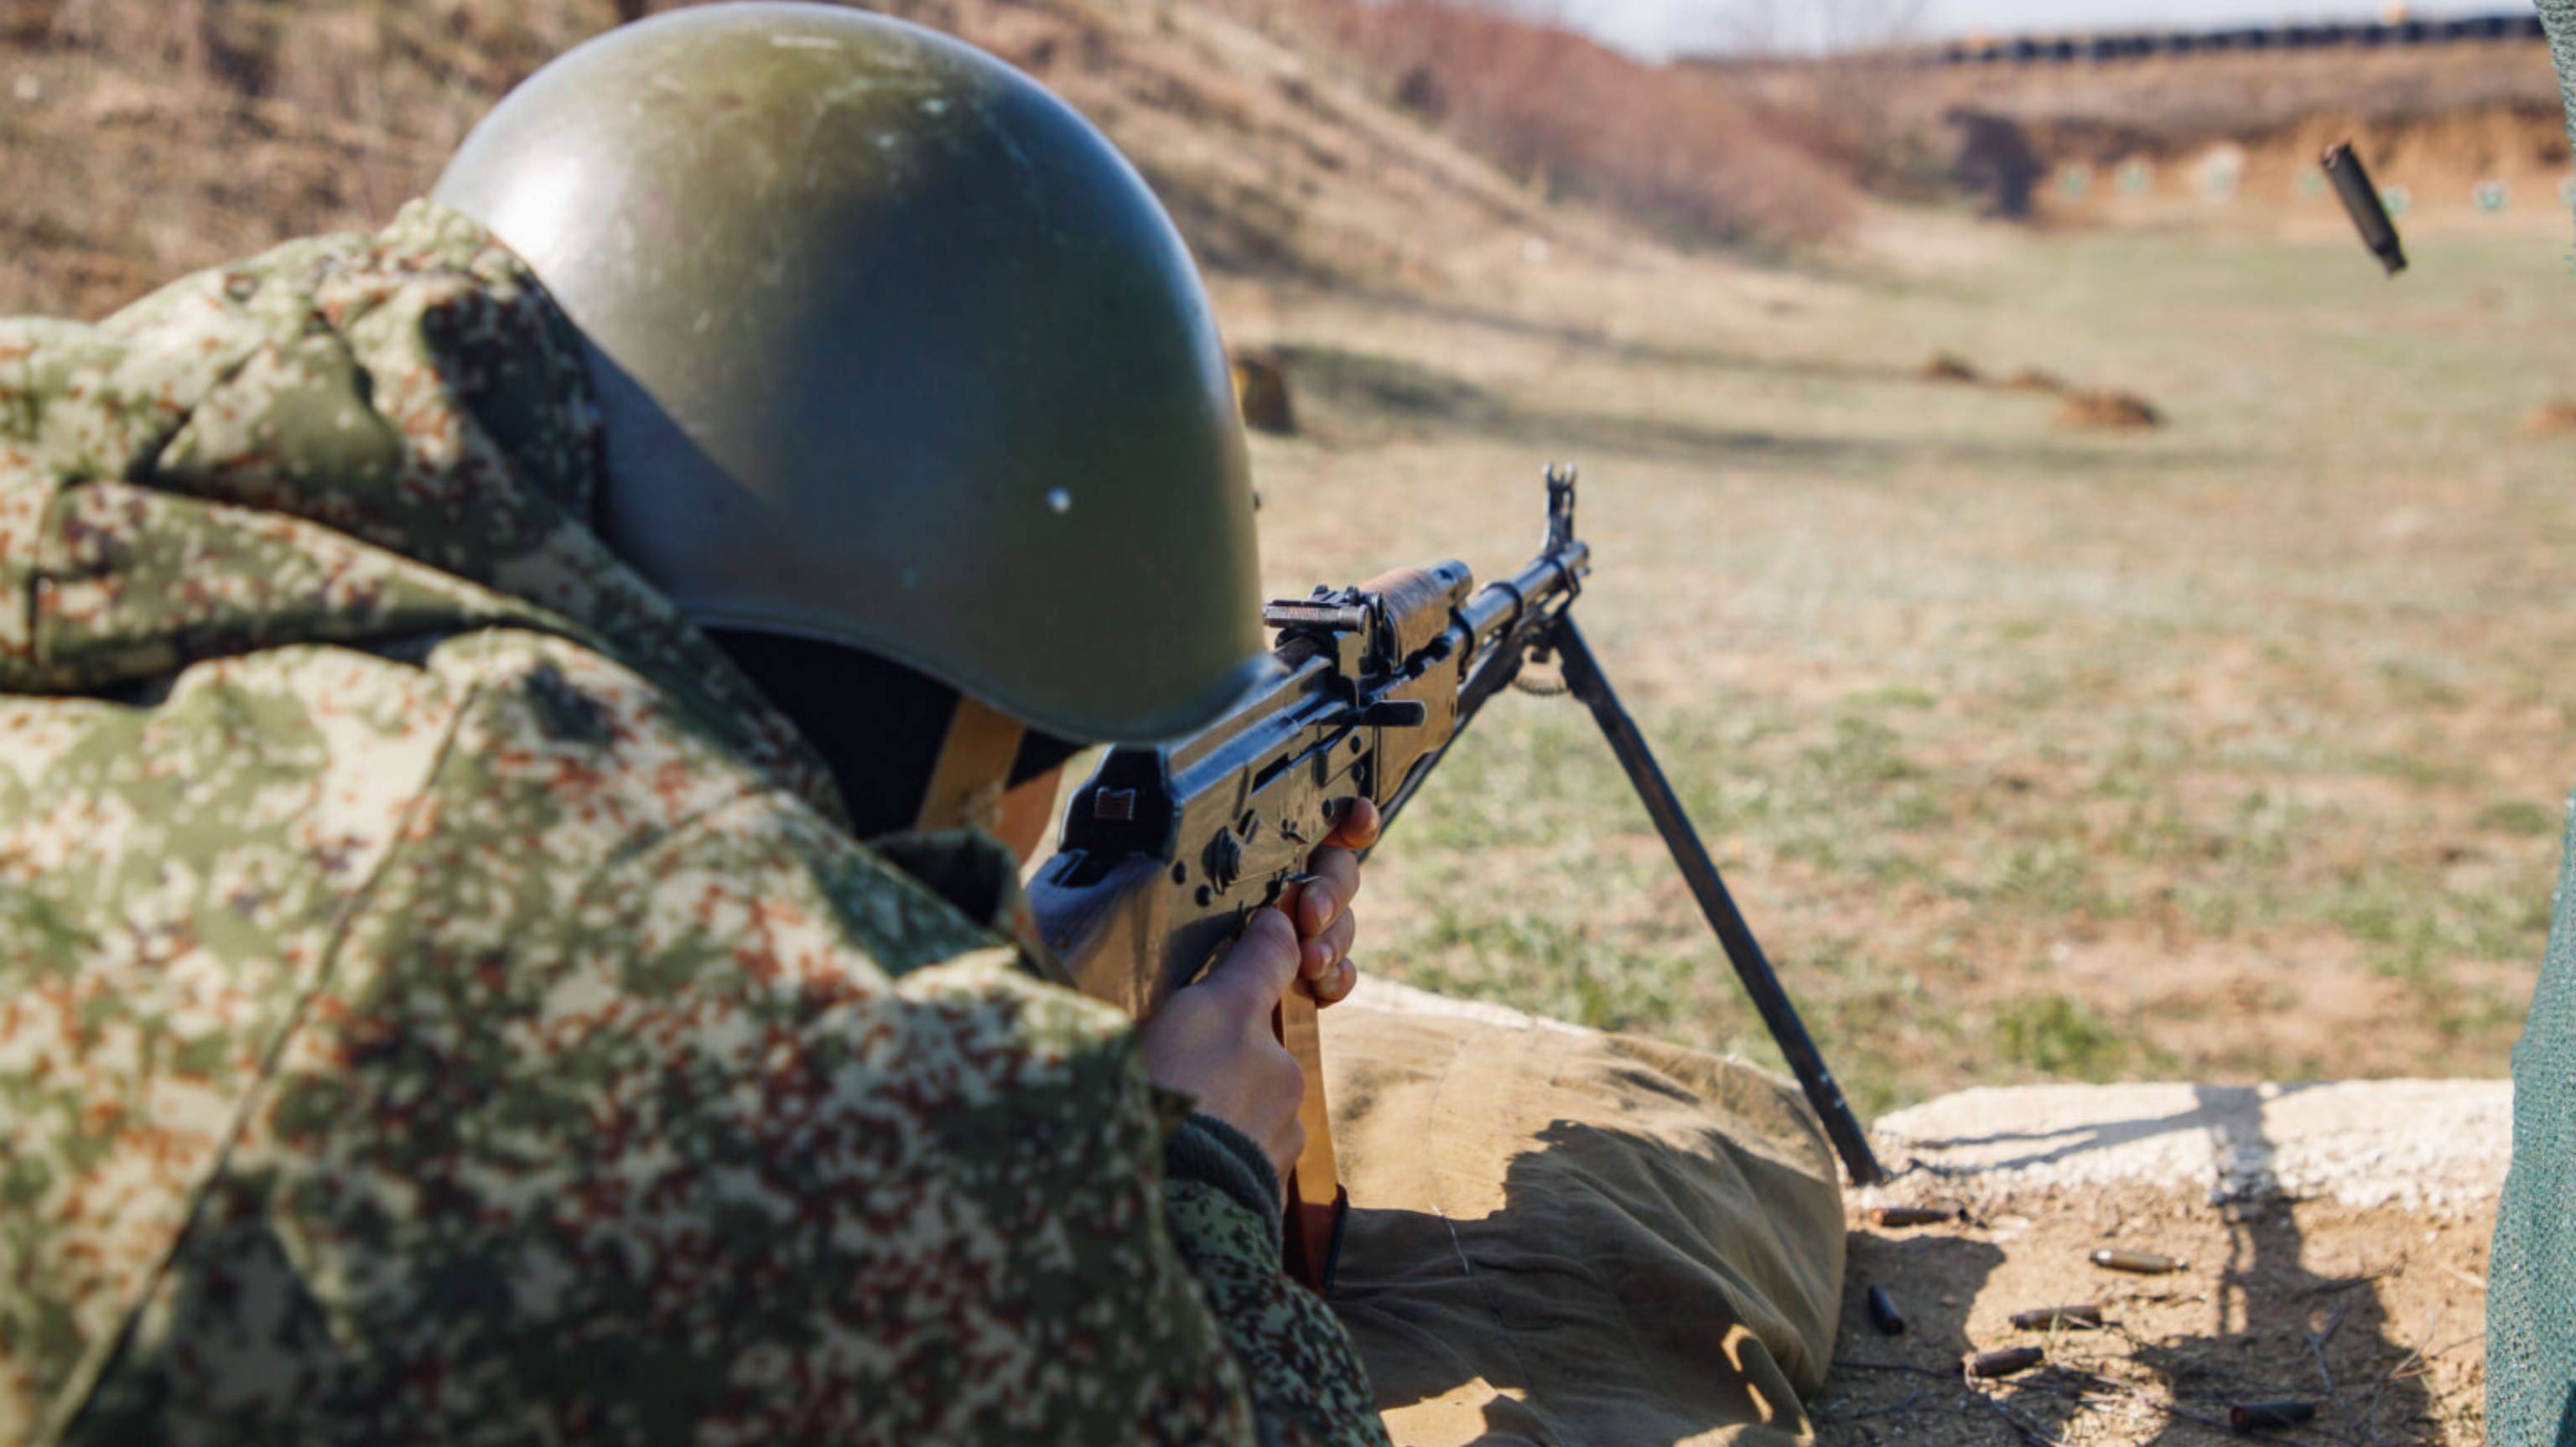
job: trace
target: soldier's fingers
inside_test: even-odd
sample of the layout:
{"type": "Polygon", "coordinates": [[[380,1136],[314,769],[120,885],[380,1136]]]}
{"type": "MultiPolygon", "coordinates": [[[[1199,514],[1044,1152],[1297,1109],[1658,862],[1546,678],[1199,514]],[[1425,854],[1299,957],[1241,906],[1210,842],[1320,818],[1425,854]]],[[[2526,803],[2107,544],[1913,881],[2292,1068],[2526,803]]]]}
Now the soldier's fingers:
{"type": "Polygon", "coordinates": [[[1356,986],[1358,975],[1355,963],[1346,957],[1335,962],[1322,978],[1309,984],[1318,1008],[1336,1004],[1349,996],[1356,986]]]}
{"type": "Polygon", "coordinates": [[[1365,849],[1376,841],[1382,825],[1382,816],[1374,802],[1366,797],[1355,796],[1344,802],[1342,814],[1326,843],[1353,849],[1365,849]]]}
{"type": "Polygon", "coordinates": [[[1310,984],[1324,977],[1333,966],[1348,954],[1355,936],[1356,914],[1346,911],[1321,934],[1305,941],[1301,947],[1300,976],[1310,984]]]}
{"type": "Polygon", "coordinates": [[[1312,937],[1346,913],[1361,884],[1361,868],[1356,854],[1346,848],[1326,847],[1314,851],[1308,862],[1308,871],[1313,877],[1303,884],[1294,905],[1301,934],[1312,937]]]}
{"type": "Polygon", "coordinates": [[[1300,960],[1300,944],[1294,927],[1286,915],[1275,909],[1255,910],[1238,939],[1216,963],[1198,988],[1207,988],[1238,1011],[1266,1013],[1277,1004],[1296,977],[1300,960]]]}

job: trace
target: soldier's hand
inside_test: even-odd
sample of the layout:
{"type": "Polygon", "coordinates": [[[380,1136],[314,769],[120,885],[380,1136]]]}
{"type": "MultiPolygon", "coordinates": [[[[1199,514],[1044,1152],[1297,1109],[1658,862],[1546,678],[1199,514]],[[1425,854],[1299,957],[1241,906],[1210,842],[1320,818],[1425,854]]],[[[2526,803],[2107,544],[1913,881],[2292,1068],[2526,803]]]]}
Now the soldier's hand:
{"type": "Polygon", "coordinates": [[[1306,867],[1314,877],[1280,900],[1280,908],[1256,911],[1236,943],[1198,981],[1174,994],[1143,1028],[1141,1040],[1147,1073],[1159,1084],[1195,1095],[1198,1109],[1230,1124],[1260,1145],[1284,1180],[1304,1143],[1304,1129],[1296,1117],[1305,1082],[1300,1066],[1272,1032],[1272,1013],[1290,988],[1303,986],[1321,1006],[1341,1001],[1356,985],[1356,969],[1348,957],[1357,924],[1350,907],[1361,882],[1357,852],[1375,842],[1382,821],[1378,809],[1366,799],[1355,799],[1306,867]]]}
{"type": "Polygon", "coordinates": [[[1272,1033],[1271,1014],[1298,976],[1301,943],[1287,913],[1274,909],[1257,910],[1235,944],[1196,982],[1175,992],[1142,1029],[1141,1042],[1146,1073],[1158,1084],[1196,1096],[1198,1109],[1234,1127],[1260,1146],[1285,1181],[1305,1139],[1297,1113],[1304,1085],[1302,1068],[1272,1033]]]}
{"type": "Polygon", "coordinates": [[[1356,965],[1349,959],[1357,924],[1350,907],[1362,883],[1358,853],[1376,841],[1382,819],[1377,808],[1366,798],[1352,798],[1332,835],[1311,856],[1307,868],[1314,877],[1282,903],[1295,921],[1300,941],[1298,976],[1319,1006],[1329,1006],[1347,997],[1356,985],[1356,965]]]}

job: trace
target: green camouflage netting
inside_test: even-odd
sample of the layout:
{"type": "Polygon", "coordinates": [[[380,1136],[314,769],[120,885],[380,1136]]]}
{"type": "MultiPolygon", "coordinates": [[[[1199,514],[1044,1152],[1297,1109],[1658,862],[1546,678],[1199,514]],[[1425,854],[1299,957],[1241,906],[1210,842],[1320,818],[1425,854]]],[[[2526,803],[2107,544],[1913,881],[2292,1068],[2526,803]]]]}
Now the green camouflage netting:
{"type": "Polygon", "coordinates": [[[2576,835],[2570,835],[2568,866],[2561,874],[2552,933],[2526,1029],[2515,1051],[2514,1155],[2500,1207],[2491,1263],[2488,1326],[2488,1440],[2498,1447],[2576,1447],[2576,1208],[2576,1080],[2576,911],[2566,907],[2576,895],[2576,835]]]}
{"type": "MultiPolygon", "coordinates": [[[[2488,1325],[2488,1440],[2499,1447],[2576,1446],[2576,909],[2576,830],[2570,833],[2568,860],[2558,887],[2551,937],[2524,1034],[2514,1053],[2514,1155],[2500,1207],[2492,1257],[2488,1325]]],[[[2576,0],[2541,0],[2539,5],[2576,135],[2576,0]]]]}

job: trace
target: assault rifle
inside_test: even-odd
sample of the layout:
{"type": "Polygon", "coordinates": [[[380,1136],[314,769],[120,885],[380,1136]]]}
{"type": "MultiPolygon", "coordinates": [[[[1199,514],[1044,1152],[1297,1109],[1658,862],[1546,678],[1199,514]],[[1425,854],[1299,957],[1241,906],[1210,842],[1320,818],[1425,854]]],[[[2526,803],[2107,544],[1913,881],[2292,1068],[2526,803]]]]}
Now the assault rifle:
{"type": "MultiPolygon", "coordinates": [[[[1114,748],[1069,803],[1061,849],[1029,887],[1040,932],[1084,991],[1144,1018],[1201,973],[1250,918],[1303,879],[1308,854],[1332,831],[1341,800],[1371,798],[1389,829],[1480,709],[1532,661],[1556,660],[1566,690],[1589,707],[1855,1184],[1885,1180],[1864,1133],[1630,715],[1624,710],[1570,611],[1591,565],[1589,547],[1575,535],[1575,472],[1560,465],[1547,470],[1547,531],[1539,554],[1512,576],[1475,592],[1469,570],[1456,560],[1393,572],[1358,586],[1267,605],[1264,621],[1278,633],[1276,681],[1247,695],[1225,718],[1175,745],[1114,748]]],[[[1319,1288],[1328,1279],[1346,1197],[1338,1181],[1325,1105],[1313,1001],[1293,991],[1273,1022],[1305,1072],[1305,1146],[1289,1181],[1287,1264],[1291,1273],[1319,1288]]]]}

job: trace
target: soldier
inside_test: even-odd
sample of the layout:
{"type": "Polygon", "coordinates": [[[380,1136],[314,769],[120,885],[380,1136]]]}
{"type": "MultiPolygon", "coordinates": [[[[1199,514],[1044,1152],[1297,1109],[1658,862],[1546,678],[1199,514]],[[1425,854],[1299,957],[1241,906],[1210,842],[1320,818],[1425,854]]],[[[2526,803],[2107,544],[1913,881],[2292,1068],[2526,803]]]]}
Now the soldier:
{"type": "Polygon", "coordinates": [[[1379,1406],[1408,1441],[1798,1441],[1831,1344],[1843,1237],[1829,1150],[1789,1086],[1708,1056],[1485,1012],[1339,1004],[1333,1056],[1352,1212],[1335,1314],[1279,1274],[1278,1167],[1296,1154],[1299,1077],[1266,1022],[1285,989],[1347,997],[1364,806],[1313,860],[1317,881],[1143,1027],[1072,993],[1027,936],[1016,870],[1077,743],[1167,737],[1207,720],[1263,669],[1246,454],[1205,296],[1178,238],[1131,168],[1073,112],[998,62],[920,29],[834,7],[752,4],[685,10],[590,42],[515,91],[469,139],[436,192],[377,235],[320,237],[182,281],[96,326],[0,321],[0,1441],[29,1442],[1384,1442],[1379,1406]]]}
{"type": "Polygon", "coordinates": [[[1156,739],[1204,722],[1261,668],[1249,480],[1221,352],[1185,250],[1140,180],[1090,126],[1015,71],[926,31],[840,9],[759,5],[692,11],[594,41],[523,86],[469,139],[437,193],[376,236],[315,239],[179,283],[96,327],[18,321],[0,334],[0,939],[0,1436],[14,1442],[651,1441],[1380,1443],[1348,1335],[1279,1269],[1278,1164],[1295,1156],[1298,1075],[1266,1019],[1296,978],[1328,1003],[1349,991],[1353,855],[1325,849],[1295,921],[1273,911],[1147,1030],[1058,986],[1023,935],[1015,860],[972,823],[1030,843],[1074,741],[1156,739]]]}

